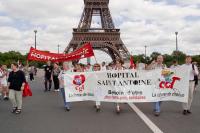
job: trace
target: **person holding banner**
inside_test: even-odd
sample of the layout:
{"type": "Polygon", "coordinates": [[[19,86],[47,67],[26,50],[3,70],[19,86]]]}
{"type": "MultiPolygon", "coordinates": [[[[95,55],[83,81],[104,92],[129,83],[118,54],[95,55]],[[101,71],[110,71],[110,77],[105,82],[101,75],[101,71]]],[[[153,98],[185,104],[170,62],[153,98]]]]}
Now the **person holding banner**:
{"type": "MultiPolygon", "coordinates": [[[[100,64],[97,63],[95,64],[94,64],[94,66],[93,66],[93,71],[100,71],[101,70],[101,67],[100,64]]],[[[100,101],[96,101],[96,105],[95,106],[96,107],[96,112],[99,112],[100,111],[100,105],[101,105],[100,101]]],[[[98,92],[97,92],[98,93],[98,92]]],[[[97,95],[98,95],[98,94],[97,95]]]]}
{"type": "Polygon", "coordinates": [[[85,66],[85,70],[88,72],[91,72],[92,71],[92,67],[90,63],[88,63],[86,67],[85,66]]]}
{"type": "Polygon", "coordinates": [[[64,77],[65,73],[70,71],[69,64],[68,62],[64,62],[63,65],[63,71],[62,69],[58,77],[60,85],[60,91],[62,95],[64,103],[64,107],[66,111],[70,111],[70,105],[69,104],[71,103],[67,102],[66,101],[65,94],[64,81],[64,77]]]}
{"type": "Polygon", "coordinates": [[[174,60],[172,65],[170,67],[171,69],[175,69],[175,68],[179,67],[178,62],[177,60],[174,60]]]}
{"type": "Polygon", "coordinates": [[[54,87],[54,91],[57,92],[59,91],[59,82],[58,75],[59,75],[61,71],[59,67],[59,63],[54,63],[54,66],[52,74],[53,76],[54,87]]]}
{"type": "Polygon", "coordinates": [[[45,88],[45,92],[48,91],[52,90],[51,89],[52,81],[52,76],[53,66],[52,68],[51,63],[49,60],[47,63],[47,67],[46,65],[44,69],[45,73],[44,78],[45,88]]]}
{"type": "Polygon", "coordinates": [[[81,66],[80,64],[75,64],[74,67],[75,65],[73,72],[84,72],[84,70],[81,66]]]}
{"type": "MultiPolygon", "coordinates": [[[[163,64],[163,62],[164,60],[162,55],[161,55],[157,56],[157,57],[156,61],[154,61],[146,68],[150,70],[155,69],[163,69],[167,68],[165,64],[163,64]]],[[[157,101],[159,102],[155,102],[154,105],[154,114],[155,116],[159,116],[161,111],[161,106],[160,108],[161,104],[161,101],[157,101]]]]}
{"type": "Polygon", "coordinates": [[[185,65],[184,63],[183,67],[187,67],[189,71],[190,76],[189,83],[189,89],[188,87],[189,91],[188,102],[186,103],[184,103],[182,104],[183,108],[183,115],[191,114],[191,106],[193,99],[193,95],[195,87],[195,83],[194,79],[195,75],[198,75],[199,74],[197,66],[193,65],[192,62],[192,58],[191,56],[187,56],[185,60],[185,65]]]}
{"type": "Polygon", "coordinates": [[[136,65],[136,69],[139,70],[145,70],[146,64],[142,62],[140,61],[141,60],[137,61],[136,65]]]}
{"type": "Polygon", "coordinates": [[[101,70],[104,71],[108,70],[106,68],[106,63],[104,62],[102,62],[101,66],[101,70]]]}
{"type": "MultiPolygon", "coordinates": [[[[116,63],[115,70],[120,70],[118,71],[122,70],[126,70],[125,69],[123,66],[124,62],[121,60],[117,60],[116,63]]],[[[116,103],[116,113],[119,114],[120,114],[121,110],[119,103],[116,103]]]]}

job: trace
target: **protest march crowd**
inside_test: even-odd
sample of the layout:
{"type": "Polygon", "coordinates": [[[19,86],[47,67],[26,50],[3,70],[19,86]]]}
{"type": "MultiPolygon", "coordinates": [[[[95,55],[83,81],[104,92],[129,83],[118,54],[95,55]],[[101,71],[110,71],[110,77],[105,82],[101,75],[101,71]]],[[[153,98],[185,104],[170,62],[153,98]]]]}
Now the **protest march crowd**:
{"type": "MultiPolygon", "coordinates": [[[[66,101],[65,92],[64,77],[65,73],[70,72],[86,72],[107,71],[111,71],[113,70],[118,71],[122,71],[127,69],[131,70],[145,70],[162,69],[166,69],[167,67],[163,62],[164,60],[162,55],[159,55],[155,61],[148,65],[140,62],[135,63],[137,64],[132,64],[127,68],[124,66],[124,62],[121,60],[117,60],[112,63],[107,64],[104,62],[100,64],[96,63],[93,65],[89,64],[85,65],[77,63],[73,63],[67,62],[63,62],[62,65],[56,62],[52,63],[48,61],[46,66],[44,66],[44,92],[51,91],[52,85],[54,83],[54,92],[61,92],[64,104],[64,109],[69,112],[71,108],[70,102],[66,101]]],[[[0,93],[1,97],[5,100],[10,100],[12,104],[12,108],[11,112],[19,115],[22,111],[22,102],[24,90],[26,85],[28,81],[34,81],[34,77],[37,73],[37,69],[33,66],[25,66],[24,68],[22,64],[16,63],[11,63],[11,70],[8,70],[6,65],[0,65],[0,93]]],[[[187,56],[185,60],[185,64],[181,65],[187,67],[190,73],[189,78],[189,86],[188,91],[189,89],[188,102],[186,103],[182,103],[183,111],[183,115],[191,114],[191,107],[193,99],[194,92],[196,89],[198,82],[198,78],[199,72],[198,68],[196,64],[192,62],[191,56],[187,56]]],[[[161,111],[161,101],[157,101],[159,102],[155,102],[153,108],[155,116],[159,116],[161,111]]],[[[101,102],[96,100],[95,105],[96,112],[100,112],[101,106],[101,102]]],[[[116,111],[117,114],[120,114],[121,110],[120,103],[115,103],[116,111]]],[[[180,67],[177,61],[174,61],[172,66],[169,68],[176,68],[180,67]]]]}

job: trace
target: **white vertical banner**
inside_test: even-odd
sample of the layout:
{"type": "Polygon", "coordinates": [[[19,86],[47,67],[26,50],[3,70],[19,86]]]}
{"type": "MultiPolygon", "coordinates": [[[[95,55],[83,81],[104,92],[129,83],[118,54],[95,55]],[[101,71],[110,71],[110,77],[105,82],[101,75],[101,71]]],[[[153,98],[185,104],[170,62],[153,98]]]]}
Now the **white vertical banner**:
{"type": "Polygon", "coordinates": [[[95,100],[94,92],[94,88],[91,88],[88,79],[90,79],[92,75],[88,73],[74,73],[68,72],[70,73],[66,73],[64,77],[64,85],[66,100],[67,101],[69,102],[80,101],[95,100]]]}

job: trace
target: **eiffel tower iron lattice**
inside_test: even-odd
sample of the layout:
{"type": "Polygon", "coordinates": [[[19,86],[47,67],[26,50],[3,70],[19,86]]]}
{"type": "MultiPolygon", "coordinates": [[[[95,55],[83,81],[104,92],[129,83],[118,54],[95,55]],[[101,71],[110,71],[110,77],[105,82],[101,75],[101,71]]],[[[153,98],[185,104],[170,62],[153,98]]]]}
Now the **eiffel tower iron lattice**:
{"type": "Polygon", "coordinates": [[[112,19],[110,11],[108,6],[109,4],[109,0],[84,0],[84,8],[78,27],[73,29],[73,37],[69,44],[65,50],[65,53],[69,53],[75,50],[80,47],[85,43],[90,42],[92,45],[93,49],[103,51],[109,55],[112,59],[114,62],[116,59],[120,59],[125,60],[129,58],[130,54],[128,50],[125,46],[123,42],[120,37],[120,29],[116,29],[112,19]],[[96,16],[100,17],[101,28],[93,28],[91,27],[92,23],[92,19],[96,16]]]}

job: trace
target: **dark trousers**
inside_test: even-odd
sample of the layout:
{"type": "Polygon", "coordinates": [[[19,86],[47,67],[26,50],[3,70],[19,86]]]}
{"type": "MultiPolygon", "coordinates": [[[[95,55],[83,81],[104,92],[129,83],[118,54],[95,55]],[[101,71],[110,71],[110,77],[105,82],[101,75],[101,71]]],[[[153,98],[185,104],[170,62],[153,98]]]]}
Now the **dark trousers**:
{"type": "Polygon", "coordinates": [[[59,81],[58,76],[53,76],[54,88],[56,90],[60,89],[59,88],[59,81]]]}
{"type": "Polygon", "coordinates": [[[197,75],[194,76],[195,86],[199,85],[198,84],[198,80],[199,80],[197,75]]]}
{"type": "Polygon", "coordinates": [[[34,76],[33,73],[31,73],[29,74],[30,78],[30,81],[34,80],[34,76]]]}
{"type": "Polygon", "coordinates": [[[52,82],[51,78],[45,78],[45,88],[46,92],[48,89],[50,91],[51,90],[52,82]]]}

